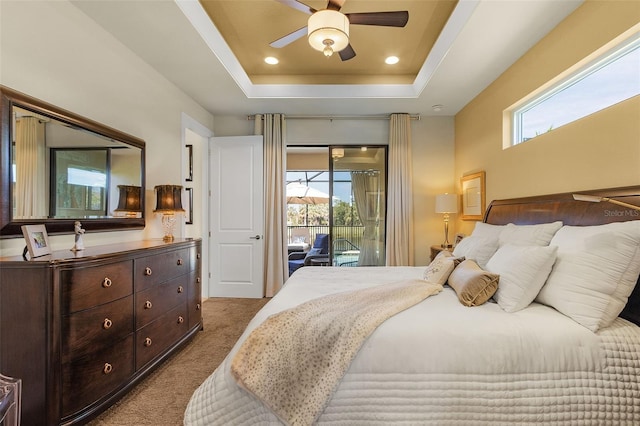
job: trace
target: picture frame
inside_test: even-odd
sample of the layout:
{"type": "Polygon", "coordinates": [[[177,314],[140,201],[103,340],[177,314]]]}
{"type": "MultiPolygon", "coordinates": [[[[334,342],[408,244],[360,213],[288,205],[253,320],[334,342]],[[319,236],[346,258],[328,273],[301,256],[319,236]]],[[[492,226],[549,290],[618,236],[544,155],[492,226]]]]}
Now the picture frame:
{"type": "Polygon", "coordinates": [[[46,228],[44,224],[39,224],[35,225],[26,225],[20,226],[26,243],[26,247],[32,259],[33,258],[51,254],[51,249],[46,228]]]}
{"type": "Polygon", "coordinates": [[[192,225],[193,223],[193,188],[189,187],[190,188],[185,188],[185,191],[187,195],[186,212],[186,222],[184,222],[188,225],[192,225]]]}
{"type": "Polygon", "coordinates": [[[186,145],[187,153],[187,176],[184,181],[191,182],[193,181],[193,145],[190,144],[186,145]]]}
{"type": "Polygon", "coordinates": [[[483,220],[483,218],[486,206],[485,183],[485,179],[486,175],[484,171],[479,172],[461,177],[462,195],[462,211],[461,220],[483,220]]]}

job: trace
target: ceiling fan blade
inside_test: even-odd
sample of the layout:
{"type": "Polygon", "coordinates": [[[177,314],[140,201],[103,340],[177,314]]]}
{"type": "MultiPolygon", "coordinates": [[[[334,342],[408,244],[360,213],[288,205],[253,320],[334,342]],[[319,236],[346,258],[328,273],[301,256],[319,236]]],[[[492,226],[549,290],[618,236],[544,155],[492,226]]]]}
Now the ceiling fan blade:
{"type": "Polygon", "coordinates": [[[274,41],[270,43],[270,46],[276,48],[281,48],[299,39],[307,34],[307,25],[301,28],[274,41]]]}
{"type": "Polygon", "coordinates": [[[290,7],[300,11],[307,14],[312,14],[316,12],[317,10],[299,1],[293,0],[274,0],[282,4],[290,7]]]}
{"type": "Polygon", "coordinates": [[[392,11],[390,12],[380,12],[358,13],[354,13],[344,14],[348,17],[350,24],[369,25],[399,27],[403,27],[407,24],[409,16],[408,11],[392,11]]]}
{"type": "Polygon", "coordinates": [[[344,4],[346,0],[329,0],[327,5],[327,9],[332,10],[339,11],[342,7],[344,4]]]}
{"type": "Polygon", "coordinates": [[[342,61],[346,61],[351,59],[356,56],[356,54],[354,50],[351,45],[352,44],[348,44],[347,47],[342,50],[338,52],[340,57],[342,61]]]}

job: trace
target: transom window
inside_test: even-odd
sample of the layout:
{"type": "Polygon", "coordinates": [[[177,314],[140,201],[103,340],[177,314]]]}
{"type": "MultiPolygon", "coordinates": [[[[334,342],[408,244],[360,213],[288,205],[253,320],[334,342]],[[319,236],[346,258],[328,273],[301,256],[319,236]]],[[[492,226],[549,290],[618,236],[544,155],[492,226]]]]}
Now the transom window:
{"type": "Polygon", "coordinates": [[[630,98],[640,94],[640,32],[632,37],[589,63],[558,83],[531,99],[518,106],[512,111],[511,118],[512,127],[511,145],[516,145],[630,98]]]}

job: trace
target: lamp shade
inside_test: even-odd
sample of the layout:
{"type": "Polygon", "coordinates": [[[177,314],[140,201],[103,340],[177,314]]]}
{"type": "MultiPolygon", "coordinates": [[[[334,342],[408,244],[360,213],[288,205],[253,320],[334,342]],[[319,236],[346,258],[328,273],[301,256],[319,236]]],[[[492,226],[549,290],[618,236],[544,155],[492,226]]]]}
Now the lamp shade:
{"type": "Polygon", "coordinates": [[[436,196],[435,210],[436,213],[458,213],[458,198],[457,194],[452,194],[445,193],[436,196]]]}
{"type": "Polygon", "coordinates": [[[346,48],[349,43],[349,21],[347,17],[341,13],[333,10],[326,9],[315,12],[308,20],[308,43],[315,49],[322,52],[328,47],[334,52],[338,52],[346,48]]]}
{"type": "Polygon", "coordinates": [[[182,206],[182,185],[159,185],[154,187],[157,195],[156,208],[153,212],[160,213],[168,213],[183,212],[185,211],[182,206]]]}
{"type": "Polygon", "coordinates": [[[114,210],[117,212],[129,212],[136,213],[142,211],[141,200],[141,186],[118,185],[119,193],[119,199],[117,208],[114,210]]]}

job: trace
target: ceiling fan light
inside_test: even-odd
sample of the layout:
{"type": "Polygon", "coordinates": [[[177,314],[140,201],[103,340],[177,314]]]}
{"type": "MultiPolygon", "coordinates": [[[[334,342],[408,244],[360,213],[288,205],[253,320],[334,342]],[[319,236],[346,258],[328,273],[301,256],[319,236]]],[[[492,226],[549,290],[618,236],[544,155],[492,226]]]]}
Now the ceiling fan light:
{"type": "Polygon", "coordinates": [[[313,14],[308,21],[308,42],[314,49],[325,53],[326,47],[330,47],[332,53],[341,51],[349,45],[349,22],[347,17],[341,13],[333,10],[322,10],[313,14]]]}

